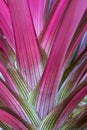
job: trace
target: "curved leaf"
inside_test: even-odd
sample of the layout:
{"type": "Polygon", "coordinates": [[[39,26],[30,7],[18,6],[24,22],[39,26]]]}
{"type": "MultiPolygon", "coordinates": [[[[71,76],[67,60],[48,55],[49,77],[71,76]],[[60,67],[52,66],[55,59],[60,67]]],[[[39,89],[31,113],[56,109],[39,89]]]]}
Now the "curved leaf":
{"type": "Polygon", "coordinates": [[[85,57],[81,60],[83,61],[80,61],[80,62],[73,70],[68,76],[64,83],[62,85],[59,91],[58,92],[58,99],[59,103],[63,101],[69,94],[72,89],[76,89],[75,88],[77,85],[79,81],[82,77],[84,73],[87,69],[87,57],[85,57]]]}
{"type": "Polygon", "coordinates": [[[0,0],[0,27],[2,30],[9,44],[12,48],[14,50],[15,50],[15,46],[14,35],[12,26],[10,17],[9,10],[7,6],[4,2],[4,0],[0,0]]]}
{"type": "Polygon", "coordinates": [[[35,88],[39,81],[42,75],[42,63],[41,58],[40,51],[36,35],[35,34],[34,25],[33,27],[32,19],[30,11],[30,6],[29,8],[28,0],[24,1],[25,0],[17,1],[19,0],[11,1],[13,0],[8,0],[8,6],[10,11],[13,27],[15,36],[16,44],[17,59],[18,63],[19,69],[22,75],[30,86],[31,88],[35,88]]]}
{"type": "MultiPolygon", "coordinates": [[[[0,49],[2,52],[0,52],[0,55],[3,55],[1,54],[3,51],[4,55],[7,57],[7,61],[6,59],[7,63],[6,66],[7,64],[11,64],[13,67],[15,60],[16,56],[15,53],[10,46],[7,41],[2,32],[0,34],[0,49]]],[[[0,60],[1,60],[1,59],[0,58],[0,60]]],[[[3,58],[3,60],[4,60],[4,59],[3,58]]]]}
{"type": "Polygon", "coordinates": [[[56,39],[53,46],[52,51],[48,60],[47,65],[44,72],[40,85],[39,98],[38,96],[37,110],[39,114],[42,119],[47,116],[47,115],[53,108],[56,104],[56,98],[59,85],[64,69],[63,65],[65,58],[66,53],[69,47],[73,37],[74,33],[75,33],[78,26],[84,14],[87,7],[86,3],[87,1],[87,0],[83,0],[85,1],[83,2],[80,0],[74,1],[72,0],[68,8],[65,16],[61,25],[61,27],[59,31],[56,39]],[[68,26],[69,28],[67,32],[67,30],[68,26]],[[75,13],[72,12],[75,11],[75,13]],[[77,1],[77,5],[76,3],[77,1]]]}
{"type": "MultiPolygon", "coordinates": [[[[64,59],[66,59],[64,63],[66,66],[66,64],[70,57],[76,46],[77,46],[81,39],[87,29],[87,23],[86,25],[87,21],[87,10],[86,10],[80,22],[80,24],[79,24],[77,29],[74,35],[70,45],[66,54],[66,58],[64,59]]],[[[86,8],[87,8],[87,7],[86,6],[86,8]]]]}
{"type": "Polygon", "coordinates": [[[22,98],[15,94],[14,95],[13,97],[12,92],[11,94],[9,90],[7,90],[7,89],[1,81],[0,83],[0,91],[1,89],[0,93],[0,97],[1,101],[5,103],[6,107],[7,105],[9,109],[10,108],[15,112],[23,119],[29,123],[30,122],[35,126],[39,126],[40,122],[40,120],[38,116],[38,115],[34,109],[31,104],[28,103],[27,105],[27,101],[23,100],[22,98]],[[3,94],[4,92],[4,96],[3,94]]]}
{"type": "Polygon", "coordinates": [[[64,12],[66,9],[67,5],[69,1],[69,0],[64,1],[66,0],[61,0],[59,4],[58,4],[56,9],[54,13],[52,18],[51,19],[49,24],[48,25],[46,29],[46,31],[43,38],[41,42],[41,44],[47,55],[48,57],[49,55],[54,42],[56,36],[59,28],[60,27],[62,18],[63,18],[64,12]],[[55,22],[56,20],[56,24],[55,22]]]}
{"type": "MultiPolygon", "coordinates": [[[[12,115],[5,111],[1,109],[0,110],[0,121],[1,121],[7,124],[14,129],[17,129],[21,130],[19,129],[23,130],[27,130],[26,126],[25,126],[16,118],[12,115]]],[[[30,126],[30,130],[34,130],[31,128],[30,126]]]]}
{"type": "MultiPolygon", "coordinates": [[[[46,0],[36,0],[36,1],[28,0],[30,5],[31,15],[32,15],[33,23],[34,23],[34,26],[36,31],[37,36],[39,36],[39,34],[40,34],[43,28],[44,25],[44,22],[45,22],[46,18],[45,18],[45,12],[48,13],[45,11],[46,7],[45,6],[46,6],[46,2],[47,2],[46,0]],[[37,17],[38,16],[38,17],[37,17]]],[[[49,0],[48,0],[49,1],[49,0]]]]}
{"type": "Polygon", "coordinates": [[[71,112],[77,105],[84,97],[85,96],[87,95],[87,86],[83,86],[85,87],[79,92],[77,94],[69,103],[65,109],[62,113],[58,120],[57,121],[56,125],[55,126],[55,130],[59,130],[57,129],[60,128],[63,124],[65,121],[65,120],[71,112]],[[73,104],[74,104],[74,105],[73,106],[73,104]]]}
{"type": "Polygon", "coordinates": [[[83,49],[84,51],[86,47],[87,49],[87,31],[86,31],[83,36],[80,42],[80,46],[79,47],[76,55],[74,60],[78,58],[77,57],[83,52],[83,49]]]}
{"type": "MultiPolygon", "coordinates": [[[[68,116],[71,112],[78,104],[83,98],[87,93],[86,89],[87,89],[86,85],[87,87],[87,80],[86,79],[79,85],[78,86],[78,87],[70,93],[70,95],[60,104],[56,106],[53,110],[54,111],[49,112],[51,113],[49,114],[48,115],[42,122],[40,126],[40,127],[42,130],[46,129],[44,130],[54,129],[54,127],[57,122],[58,121],[62,122],[60,123],[62,126],[65,121],[65,117],[66,118],[68,118],[68,116]],[[63,116],[63,114],[65,114],[67,115],[63,117],[64,119],[60,119],[61,115],[63,116]],[[75,98],[77,98],[79,94],[81,94],[79,98],[77,99],[75,98]],[[72,107],[68,106],[72,103],[72,107]],[[66,112],[67,113],[64,112],[65,110],[66,112]],[[84,95],[83,93],[84,91],[84,95]]],[[[59,125],[59,123],[57,124],[59,125]]]]}
{"type": "Polygon", "coordinates": [[[82,61],[83,57],[85,57],[87,54],[87,48],[85,48],[85,49],[80,55],[79,57],[78,55],[78,57],[69,67],[65,69],[62,79],[60,83],[60,87],[66,79],[67,77],[78,64],[80,61],[81,59],[82,61]]]}
{"type": "Polygon", "coordinates": [[[39,117],[36,111],[33,106],[29,103],[27,105],[27,101],[22,100],[20,97],[17,97],[18,100],[22,107],[25,111],[27,115],[29,118],[29,119],[33,125],[37,127],[38,125],[39,127],[40,122],[41,122],[39,117]]]}
{"type": "Polygon", "coordinates": [[[5,130],[12,130],[12,129],[2,122],[0,122],[0,128],[4,129],[5,130]]]}
{"type": "Polygon", "coordinates": [[[7,72],[8,70],[8,73],[12,79],[14,83],[19,91],[20,95],[25,99],[28,100],[30,93],[31,89],[30,88],[25,81],[22,76],[20,72],[18,72],[15,68],[11,69],[13,68],[8,68],[7,72]]]}
{"type": "Polygon", "coordinates": [[[29,122],[29,121],[28,117],[23,109],[19,103],[12,94],[0,80],[0,99],[3,103],[4,101],[4,104],[10,108],[19,115],[22,117],[20,118],[22,118],[28,122],[29,122]]]}
{"type": "Polygon", "coordinates": [[[64,130],[67,130],[80,129],[80,130],[85,127],[87,126],[87,110],[82,111],[78,116],[77,116],[67,121],[66,125],[65,123],[64,126],[60,129],[64,130]]]}
{"type": "Polygon", "coordinates": [[[0,71],[3,75],[8,85],[8,88],[9,86],[11,90],[18,94],[19,94],[18,90],[13,81],[8,73],[6,69],[2,63],[0,63],[0,71]]]}

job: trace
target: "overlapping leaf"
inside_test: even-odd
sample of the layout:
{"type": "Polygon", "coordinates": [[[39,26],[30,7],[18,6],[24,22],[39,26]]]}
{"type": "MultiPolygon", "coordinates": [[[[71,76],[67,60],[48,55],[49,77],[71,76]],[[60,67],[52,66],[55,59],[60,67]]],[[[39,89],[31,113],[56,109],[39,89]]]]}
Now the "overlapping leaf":
{"type": "Polygon", "coordinates": [[[4,2],[3,0],[0,0],[0,27],[2,30],[9,44],[12,48],[14,50],[15,50],[15,46],[14,35],[13,31],[10,17],[9,10],[7,6],[4,2]]]}
{"type": "Polygon", "coordinates": [[[74,33],[75,33],[79,23],[80,23],[81,19],[83,16],[87,7],[86,2],[87,2],[86,0],[83,2],[80,0],[79,1],[71,1],[70,5],[68,7],[62,23],[56,39],[53,46],[52,51],[48,60],[47,65],[46,67],[41,81],[39,94],[37,106],[37,110],[38,112],[41,117],[42,118],[46,117],[47,114],[52,110],[56,103],[56,97],[58,89],[59,84],[62,76],[63,70],[64,72],[63,64],[65,59],[65,55],[69,47],[73,37],[74,33]],[[73,9],[76,12],[74,13],[73,14],[73,9]],[[68,26],[69,28],[67,32],[67,30],[68,26]],[[77,2],[77,4],[75,3],[77,2]]]}
{"type": "MultiPolygon", "coordinates": [[[[36,33],[38,37],[41,32],[43,28],[45,20],[45,13],[48,13],[46,12],[45,11],[46,6],[45,8],[46,4],[46,0],[35,0],[37,1],[28,0],[30,5],[31,13],[32,17],[36,32],[36,33]],[[37,16],[38,16],[38,17],[37,18],[37,16]]],[[[48,1],[49,1],[50,0],[48,0],[48,1]]]]}
{"type": "Polygon", "coordinates": [[[51,111],[51,112],[42,122],[40,127],[42,130],[46,129],[44,130],[54,129],[55,126],[55,129],[59,129],[62,125],[63,127],[63,124],[65,120],[66,119],[67,119],[69,115],[78,104],[85,96],[87,93],[86,88],[87,90],[87,80],[85,79],[78,87],[77,89],[73,90],[72,94],[71,92],[70,94],[64,101],[53,109],[53,111],[51,111]],[[56,122],[56,127],[55,125],[56,122]]]}
{"type": "Polygon", "coordinates": [[[50,21],[47,27],[46,26],[46,30],[45,33],[41,42],[41,44],[47,55],[48,57],[49,55],[51,50],[54,42],[55,40],[55,38],[60,27],[60,25],[62,21],[63,16],[69,2],[68,0],[64,1],[66,0],[61,0],[58,5],[53,15],[53,16],[50,21]],[[56,24],[55,22],[56,20],[56,24]],[[55,27],[54,25],[55,23],[55,27]]]}
{"type": "Polygon", "coordinates": [[[0,99],[3,103],[4,101],[4,104],[10,108],[17,113],[17,114],[21,116],[21,118],[22,118],[27,121],[29,121],[29,120],[25,112],[19,103],[12,94],[0,80],[0,99]]]}
{"type": "Polygon", "coordinates": [[[15,35],[16,45],[17,58],[19,69],[20,67],[20,73],[21,71],[22,75],[30,86],[32,88],[34,88],[36,86],[40,79],[42,74],[42,68],[41,57],[38,43],[37,42],[37,38],[35,34],[34,27],[32,21],[30,10],[29,3],[28,5],[28,0],[24,1],[25,0],[17,1],[19,0],[11,1],[13,0],[8,0],[8,6],[10,10],[11,17],[14,31],[15,35]]]}
{"type": "Polygon", "coordinates": [[[84,61],[80,61],[80,62],[73,70],[68,76],[67,78],[62,85],[58,93],[58,98],[59,102],[63,101],[64,99],[65,98],[66,98],[68,94],[69,94],[72,89],[76,89],[75,88],[80,80],[87,69],[87,61],[86,57],[83,57],[82,60],[84,61]]]}
{"type": "Polygon", "coordinates": [[[78,129],[84,129],[87,125],[87,103],[86,105],[87,99],[83,97],[87,96],[87,0],[75,0],[36,0],[37,1],[29,0],[0,0],[0,75],[0,127],[4,129],[28,130],[54,130],[71,130],[75,128],[78,129]]]}
{"type": "MultiPolygon", "coordinates": [[[[7,124],[12,128],[18,130],[16,129],[23,130],[28,130],[26,126],[23,124],[22,123],[22,122],[15,117],[9,113],[5,111],[2,109],[0,109],[0,121],[1,121],[7,124]]],[[[30,125],[28,128],[31,130],[36,130],[30,125]]]]}

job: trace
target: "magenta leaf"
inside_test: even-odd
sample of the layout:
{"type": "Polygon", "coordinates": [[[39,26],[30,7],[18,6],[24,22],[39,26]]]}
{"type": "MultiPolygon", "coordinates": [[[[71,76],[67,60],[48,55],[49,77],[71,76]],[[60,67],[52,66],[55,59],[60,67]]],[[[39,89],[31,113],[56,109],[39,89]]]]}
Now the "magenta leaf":
{"type": "Polygon", "coordinates": [[[0,121],[0,128],[3,130],[3,129],[10,130],[12,129],[6,124],[0,121]]]}
{"type": "Polygon", "coordinates": [[[25,81],[21,74],[22,73],[19,73],[14,67],[13,70],[10,66],[7,71],[7,72],[10,76],[14,83],[14,84],[17,88],[20,94],[24,99],[28,100],[29,96],[31,90],[27,83],[25,81]]]}
{"type": "Polygon", "coordinates": [[[80,42],[80,44],[79,48],[75,57],[76,60],[77,58],[83,51],[83,49],[84,51],[86,47],[87,49],[87,31],[86,31],[83,36],[80,42]]]}
{"type": "Polygon", "coordinates": [[[21,118],[28,122],[29,120],[25,112],[21,106],[12,94],[0,80],[0,99],[3,103],[4,101],[4,104],[15,112],[19,115],[20,115],[21,118]]]}
{"type": "Polygon", "coordinates": [[[76,60],[74,60],[74,62],[68,66],[69,67],[65,69],[62,79],[60,83],[60,86],[58,87],[62,87],[61,86],[68,76],[78,64],[79,62],[80,64],[80,62],[87,54],[87,49],[85,48],[83,52],[78,56],[76,60]]]}
{"type": "Polygon", "coordinates": [[[18,65],[22,74],[22,75],[30,86],[32,88],[34,88],[38,83],[41,77],[42,73],[42,66],[40,52],[39,46],[37,42],[37,38],[35,34],[35,32],[32,21],[30,10],[28,3],[28,1],[20,0],[22,1],[14,0],[16,1],[8,0],[8,6],[10,10],[11,17],[14,31],[15,35],[16,45],[17,57],[18,65]]]}
{"type": "MultiPolygon", "coordinates": [[[[27,130],[27,127],[19,120],[15,117],[9,113],[1,109],[0,110],[0,121],[1,121],[7,124],[12,128],[18,130],[27,130]]],[[[33,130],[31,126],[30,125],[30,130],[33,130]]]]}
{"type": "Polygon", "coordinates": [[[52,5],[51,9],[52,11],[54,7],[55,9],[55,5],[59,3],[61,1],[59,0],[49,0],[52,1],[52,5]]]}
{"type": "Polygon", "coordinates": [[[61,0],[59,4],[58,4],[56,9],[54,13],[52,18],[51,19],[46,29],[46,31],[43,38],[41,42],[43,48],[48,56],[49,56],[51,50],[55,39],[56,35],[61,23],[61,21],[63,17],[65,11],[68,3],[70,1],[66,0],[61,0]],[[56,24],[55,22],[56,20],[56,24]]]}
{"type": "MultiPolygon", "coordinates": [[[[83,27],[82,28],[82,30],[81,27],[81,25],[78,27],[77,32],[79,32],[79,34],[76,35],[75,33],[75,38],[73,38],[70,46],[67,52],[66,56],[65,60],[66,59],[64,64],[66,64],[70,57],[76,46],[77,46],[81,39],[87,29],[87,25],[85,23],[83,27]],[[79,28],[81,29],[81,31],[81,32],[78,31],[79,28]]],[[[87,11],[85,14],[86,14],[85,17],[86,19],[87,15],[87,11]]],[[[82,23],[84,22],[82,21],[81,21],[82,23]]],[[[83,20],[84,20],[84,19],[83,18],[83,20]]]]}
{"type": "Polygon", "coordinates": [[[68,76],[64,82],[61,86],[61,87],[58,92],[58,101],[60,102],[64,100],[69,94],[71,91],[72,90],[76,88],[77,86],[77,85],[81,79],[87,69],[87,57],[82,57],[82,61],[81,59],[78,64],[68,76]]]}
{"type": "Polygon", "coordinates": [[[15,46],[14,35],[11,22],[9,11],[7,6],[3,0],[0,0],[0,27],[2,30],[9,44],[12,48],[14,50],[15,50],[15,46]]]}
{"type": "MultiPolygon", "coordinates": [[[[64,124],[62,129],[67,130],[73,129],[71,130],[76,129],[81,129],[85,128],[86,130],[87,122],[87,110],[82,111],[81,113],[74,117],[68,120],[67,123],[64,124]]],[[[87,108],[86,107],[86,109],[87,109],[87,108]]]]}
{"type": "Polygon", "coordinates": [[[0,128],[8,130],[12,129],[15,130],[61,130],[84,129],[87,124],[86,116],[87,118],[87,54],[87,0],[37,0],[0,0],[0,128]]]}
{"type": "Polygon", "coordinates": [[[18,90],[13,81],[9,75],[8,72],[2,63],[0,63],[0,71],[3,75],[8,85],[8,86],[11,90],[19,95],[19,94],[18,90]]]}
{"type": "Polygon", "coordinates": [[[59,128],[62,127],[66,119],[66,121],[70,118],[68,117],[70,113],[71,115],[71,112],[75,109],[78,104],[85,96],[86,94],[87,96],[87,90],[86,92],[87,86],[87,78],[85,78],[81,84],[79,84],[77,88],[71,92],[67,98],[60,104],[59,104],[55,107],[54,108],[46,117],[42,122],[40,126],[40,127],[42,130],[47,129],[45,130],[54,129],[54,127],[56,122],[57,125],[59,125],[58,129],[57,128],[56,126],[55,130],[56,129],[58,130],[59,128]],[[65,114],[67,115],[64,115],[65,114]]]}
{"type": "Polygon", "coordinates": [[[58,120],[57,121],[57,122],[54,129],[57,130],[62,126],[65,120],[71,112],[77,105],[87,94],[87,85],[83,87],[82,90],[79,91],[69,103],[62,113],[58,120]]]}
{"type": "Polygon", "coordinates": [[[48,60],[47,65],[44,72],[40,85],[39,98],[38,96],[37,110],[39,114],[42,119],[51,111],[56,104],[56,98],[59,84],[64,70],[63,65],[65,59],[65,55],[72,40],[74,33],[75,33],[79,23],[80,23],[81,19],[84,14],[87,7],[87,3],[86,5],[87,0],[86,0],[83,2],[80,0],[78,1],[71,1],[70,5],[68,7],[64,18],[59,31],[57,35],[57,37],[54,43],[54,45],[52,49],[52,51],[48,60]],[[68,32],[67,30],[68,27],[68,32]]]}
{"type": "Polygon", "coordinates": [[[45,13],[47,13],[45,10],[46,6],[45,8],[46,4],[47,1],[45,0],[35,0],[37,1],[27,0],[29,1],[31,13],[33,21],[37,36],[39,36],[39,35],[41,32],[43,28],[45,20],[45,13]],[[37,16],[38,16],[38,17],[37,18],[37,16]]]}
{"type": "MultiPolygon", "coordinates": [[[[2,54],[6,56],[8,60],[7,60],[9,65],[10,64],[13,66],[15,62],[16,57],[15,53],[11,47],[8,43],[6,39],[3,34],[4,33],[0,33],[0,50],[4,53],[2,54]]],[[[1,54],[0,53],[0,55],[1,55],[1,54]]]]}
{"type": "Polygon", "coordinates": [[[1,40],[0,41],[0,51],[1,49],[3,53],[9,58],[9,55],[7,50],[5,46],[1,40]]]}

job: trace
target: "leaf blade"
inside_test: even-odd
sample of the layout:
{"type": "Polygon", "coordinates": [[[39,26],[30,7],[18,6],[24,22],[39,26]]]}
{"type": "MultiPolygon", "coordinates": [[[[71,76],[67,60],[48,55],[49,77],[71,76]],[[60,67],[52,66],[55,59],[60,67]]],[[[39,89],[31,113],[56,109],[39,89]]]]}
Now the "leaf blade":
{"type": "MultiPolygon", "coordinates": [[[[8,124],[9,125],[13,128],[18,129],[27,130],[27,129],[20,121],[10,114],[5,111],[1,109],[0,110],[0,121],[1,121],[8,124]]],[[[32,130],[32,129],[31,128],[31,130],[32,130]]]]}
{"type": "Polygon", "coordinates": [[[40,53],[39,46],[37,42],[37,37],[36,37],[33,25],[30,11],[30,6],[29,8],[28,2],[27,0],[25,1],[23,0],[19,1],[15,0],[15,1],[8,0],[8,8],[9,6],[12,21],[15,35],[16,43],[17,58],[19,67],[22,74],[22,75],[30,86],[32,88],[34,88],[36,86],[40,79],[42,74],[42,64],[40,53]],[[19,44],[21,41],[21,47],[20,49],[20,44],[19,44]],[[20,20],[20,25],[19,23],[20,20]],[[20,52],[21,50],[21,54],[20,52]]]}
{"type": "Polygon", "coordinates": [[[87,4],[86,6],[86,3],[87,1],[85,0],[84,3],[80,0],[81,1],[77,1],[78,4],[75,3],[75,1],[71,1],[69,8],[67,10],[66,15],[63,20],[62,25],[59,31],[53,47],[52,50],[52,51],[48,60],[48,62],[45,70],[41,81],[39,94],[37,106],[37,110],[42,119],[51,111],[56,104],[56,96],[58,89],[59,84],[64,70],[63,63],[64,63],[65,55],[72,40],[74,33],[75,33],[79,23],[80,23],[80,21],[85,12],[87,4]],[[67,33],[67,29],[70,24],[70,27],[67,33]],[[75,15],[74,15],[72,10],[75,10],[75,15]],[[84,6],[82,6],[83,3],[84,6]],[[71,14],[72,11],[72,16],[71,14]],[[79,14],[80,12],[80,16],[79,14]],[[71,21],[72,19],[72,23],[71,21]]]}
{"type": "Polygon", "coordinates": [[[15,46],[14,35],[12,26],[9,12],[7,5],[5,4],[3,0],[0,0],[0,27],[2,30],[9,44],[12,48],[14,50],[15,50],[15,46]]]}

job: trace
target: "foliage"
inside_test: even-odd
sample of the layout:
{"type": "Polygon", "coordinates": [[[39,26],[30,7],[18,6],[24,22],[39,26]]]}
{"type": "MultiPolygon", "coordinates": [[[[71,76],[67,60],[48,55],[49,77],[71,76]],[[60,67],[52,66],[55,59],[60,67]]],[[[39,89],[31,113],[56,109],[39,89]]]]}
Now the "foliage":
{"type": "Polygon", "coordinates": [[[8,130],[65,130],[81,130],[87,128],[87,0],[35,0],[0,0],[0,128],[8,130]]]}

